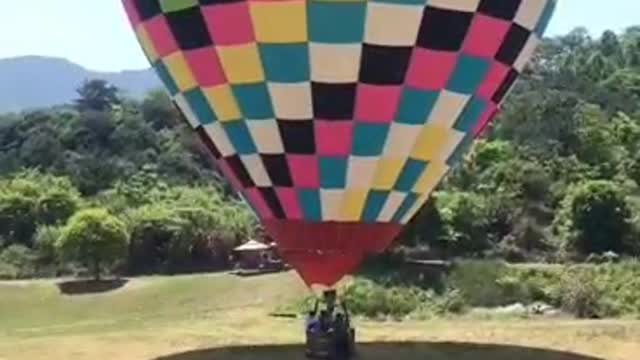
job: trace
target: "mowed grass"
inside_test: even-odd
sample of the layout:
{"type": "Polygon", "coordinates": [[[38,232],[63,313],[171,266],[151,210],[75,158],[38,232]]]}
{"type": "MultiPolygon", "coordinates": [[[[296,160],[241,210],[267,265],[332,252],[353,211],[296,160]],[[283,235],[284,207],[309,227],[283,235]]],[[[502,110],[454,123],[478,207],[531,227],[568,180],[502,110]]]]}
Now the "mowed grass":
{"type": "MultiPolygon", "coordinates": [[[[53,281],[0,283],[0,360],[98,359],[121,360],[201,360],[304,359],[300,345],[303,341],[301,320],[270,317],[269,313],[277,307],[305,295],[307,290],[298,278],[290,272],[249,278],[239,278],[224,274],[141,278],[133,279],[122,288],[106,293],[87,295],[62,295],[53,281]]],[[[392,322],[357,321],[361,359],[432,360],[640,360],[640,322],[621,320],[589,321],[565,320],[507,320],[481,321],[469,319],[392,322]]]]}

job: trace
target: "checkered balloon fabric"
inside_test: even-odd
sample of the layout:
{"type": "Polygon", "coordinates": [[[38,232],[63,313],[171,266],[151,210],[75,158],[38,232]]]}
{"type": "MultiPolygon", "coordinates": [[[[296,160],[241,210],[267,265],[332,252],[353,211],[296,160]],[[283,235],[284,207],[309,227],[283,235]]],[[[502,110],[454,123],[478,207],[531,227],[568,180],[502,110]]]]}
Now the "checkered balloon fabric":
{"type": "Polygon", "coordinates": [[[407,223],[419,209],[443,176],[468,149],[475,136],[491,120],[540,41],[555,6],[555,0],[271,0],[124,0],[124,5],[146,55],[191,126],[202,136],[227,178],[240,191],[263,220],[278,219],[318,222],[407,223]]]}

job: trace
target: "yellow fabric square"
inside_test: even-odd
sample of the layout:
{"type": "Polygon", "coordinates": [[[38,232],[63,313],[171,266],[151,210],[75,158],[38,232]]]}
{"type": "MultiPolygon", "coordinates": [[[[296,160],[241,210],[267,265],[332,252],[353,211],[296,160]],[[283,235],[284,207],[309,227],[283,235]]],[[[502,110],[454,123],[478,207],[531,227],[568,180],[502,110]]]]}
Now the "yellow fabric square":
{"type": "Polygon", "coordinates": [[[195,88],[197,84],[188,64],[182,52],[176,52],[164,58],[163,61],[167,67],[178,87],[180,91],[186,91],[195,88]]]}
{"type": "Polygon", "coordinates": [[[306,1],[296,0],[284,0],[282,1],[254,1],[250,2],[250,11],[256,35],[257,42],[265,43],[280,43],[303,42],[307,42],[307,20],[306,1]]]}
{"type": "Polygon", "coordinates": [[[447,172],[449,167],[445,163],[439,162],[431,162],[424,171],[416,183],[414,187],[414,192],[425,195],[427,195],[437,186],[441,179],[447,172]]]}
{"type": "Polygon", "coordinates": [[[392,189],[395,184],[405,162],[405,159],[395,158],[380,158],[378,162],[376,173],[373,180],[373,188],[378,189],[387,190],[392,189]]]}
{"type": "Polygon", "coordinates": [[[411,156],[416,159],[427,161],[438,159],[442,151],[444,145],[448,142],[448,138],[450,137],[451,129],[444,126],[432,124],[426,124],[419,135],[413,148],[411,156]]]}
{"type": "Polygon", "coordinates": [[[356,221],[360,220],[363,209],[367,198],[368,190],[364,189],[349,189],[344,192],[342,207],[342,221],[356,221]]]}
{"type": "Polygon", "coordinates": [[[233,84],[254,83],[264,81],[264,74],[262,65],[256,44],[242,44],[244,45],[224,46],[218,46],[217,50],[221,60],[222,66],[229,82],[233,84]]]}
{"type": "Polygon", "coordinates": [[[158,59],[158,55],[154,45],[149,36],[148,33],[143,24],[142,24],[137,27],[136,32],[137,36],[145,54],[150,62],[154,62],[158,59]]]}
{"type": "Polygon", "coordinates": [[[236,100],[231,90],[230,86],[226,85],[214,86],[216,87],[205,88],[204,92],[208,100],[215,112],[219,121],[239,120],[241,116],[236,100]]]}

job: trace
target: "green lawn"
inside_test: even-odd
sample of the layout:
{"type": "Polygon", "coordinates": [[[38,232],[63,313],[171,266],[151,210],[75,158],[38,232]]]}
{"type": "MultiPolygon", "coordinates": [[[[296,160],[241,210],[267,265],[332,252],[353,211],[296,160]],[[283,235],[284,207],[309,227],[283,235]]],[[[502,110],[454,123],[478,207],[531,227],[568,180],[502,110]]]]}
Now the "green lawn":
{"type": "MultiPolygon", "coordinates": [[[[301,359],[302,325],[300,320],[269,317],[268,313],[277,307],[305,294],[306,290],[300,280],[291,273],[248,278],[239,278],[224,274],[138,278],[132,280],[122,288],[110,292],[91,295],[62,295],[54,281],[0,283],[0,360],[100,359],[129,360],[301,359]]],[[[629,321],[519,320],[482,321],[465,319],[422,322],[412,321],[392,323],[358,321],[359,338],[366,344],[360,345],[361,359],[500,360],[638,360],[640,352],[640,322],[629,321]]]]}

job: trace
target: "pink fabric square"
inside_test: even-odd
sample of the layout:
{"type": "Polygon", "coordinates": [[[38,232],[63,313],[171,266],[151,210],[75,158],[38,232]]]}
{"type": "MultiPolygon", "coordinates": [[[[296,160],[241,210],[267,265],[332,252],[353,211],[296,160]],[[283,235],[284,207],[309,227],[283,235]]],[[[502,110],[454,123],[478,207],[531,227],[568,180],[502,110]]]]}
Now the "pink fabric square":
{"type": "Polygon", "coordinates": [[[445,87],[451,76],[457,63],[459,53],[455,52],[439,51],[420,48],[415,48],[413,52],[408,71],[406,80],[407,84],[418,89],[429,90],[440,90],[445,87]]]}
{"type": "Polygon", "coordinates": [[[242,1],[225,4],[219,4],[203,7],[202,12],[204,16],[210,33],[215,44],[220,45],[233,45],[251,43],[255,41],[254,31],[252,25],[252,21],[249,10],[248,2],[242,1]]]}
{"type": "Polygon", "coordinates": [[[227,162],[222,159],[216,159],[215,161],[218,167],[222,172],[225,177],[230,183],[233,189],[237,192],[242,191],[243,187],[239,180],[229,166],[227,162]]]}
{"type": "Polygon", "coordinates": [[[124,3],[125,12],[126,12],[130,22],[134,28],[138,25],[141,21],[138,11],[134,3],[134,0],[125,0],[124,3]]]}
{"type": "Polygon", "coordinates": [[[470,55],[492,58],[496,55],[500,48],[512,23],[507,21],[480,14],[475,16],[463,46],[463,52],[470,55]]]}
{"type": "Polygon", "coordinates": [[[293,181],[295,186],[301,188],[311,188],[316,189],[320,187],[319,174],[318,168],[319,166],[318,158],[313,155],[287,155],[288,163],[293,181]]]}
{"type": "Polygon", "coordinates": [[[227,82],[220,60],[216,51],[212,46],[183,52],[191,69],[191,70],[200,86],[206,87],[219,85],[227,82]]]}
{"type": "Polygon", "coordinates": [[[243,191],[244,195],[258,213],[259,217],[262,219],[267,219],[274,218],[273,212],[271,210],[260,192],[257,188],[248,188],[243,191]]]}
{"type": "Polygon", "coordinates": [[[509,67],[497,61],[495,61],[492,66],[487,75],[485,79],[478,89],[477,94],[486,100],[490,100],[496,92],[506,78],[510,70],[509,67]]]}
{"type": "Polygon", "coordinates": [[[402,90],[402,86],[387,86],[377,85],[359,84],[357,90],[355,109],[355,118],[360,121],[371,122],[392,122],[397,111],[402,90]]]}
{"type": "Polygon", "coordinates": [[[490,123],[497,114],[498,110],[497,106],[494,102],[490,101],[487,105],[485,110],[479,119],[472,131],[474,135],[474,139],[481,135],[484,130],[490,123]]]}
{"type": "Polygon", "coordinates": [[[157,16],[147,21],[144,25],[159,56],[163,57],[171,54],[179,49],[174,37],[164,16],[157,16]]]}
{"type": "Polygon", "coordinates": [[[334,121],[314,120],[317,151],[318,155],[328,155],[332,156],[347,155],[351,154],[352,142],[353,121],[334,121]]]}
{"type": "Polygon", "coordinates": [[[298,198],[297,191],[293,188],[276,188],[276,191],[281,204],[283,206],[287,219],[302,219],[303,215],[298,198]]]}

